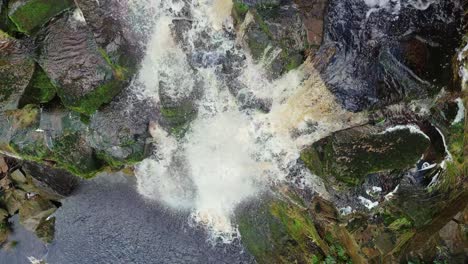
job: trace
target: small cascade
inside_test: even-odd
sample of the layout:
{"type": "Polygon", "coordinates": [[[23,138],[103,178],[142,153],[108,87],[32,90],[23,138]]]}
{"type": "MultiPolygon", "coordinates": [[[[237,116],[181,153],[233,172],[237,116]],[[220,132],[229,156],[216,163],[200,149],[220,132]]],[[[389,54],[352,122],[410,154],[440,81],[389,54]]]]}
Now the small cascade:
{"type": "Polygon", "coordinates": [[[163,109],[167,103],[172,106],[183,102],[193,107],[196,114],[184,135],[176,135],[161,122],[152,124],[151,133],[154,138],[155,150],[151,158],[144,160],[137,168],[138,190],[145,197],[162,203],[176,210],[190,210],[193,222],[204,226],[215,237],[228,242],[237,236],[236,224],[231,221],[234,210],[238,204],[249,199],[257,198],[273,184],[288,182],[305,184],[312,190],[324,194],[323,184],[297,161],[303,148],[335,131],[366,122],[365,115],[352,113],[342,109],[328,90],[310,61],[274,80],[270,79],[262,63],[255,63],[235,31],[231,15],[232,2],[227,0],[182,1],[172,0],[146,0],[145,6],[156,13],[149,22],[152,27],[144,61],[134,91],[139,96],[151,99],[163,109]]]}

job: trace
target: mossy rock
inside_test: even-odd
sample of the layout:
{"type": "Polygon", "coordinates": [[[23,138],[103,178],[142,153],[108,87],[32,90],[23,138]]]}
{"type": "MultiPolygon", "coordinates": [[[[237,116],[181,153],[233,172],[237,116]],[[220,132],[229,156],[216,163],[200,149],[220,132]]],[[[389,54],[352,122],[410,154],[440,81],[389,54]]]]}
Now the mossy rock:
{"type": "Polygon", "coordinates": [[[97,157],[94,150],[86,140],[87,127],[81,122],[78,114],[67,111],[59,112],[50,111],[40,114],[38,106],[28,105],[22,109],[4,112],[4,116],[0,116],[0,127],[5,127],[6,129],[0,133],[0,142],[3,150],[11,151],[27,160],[34,161],[41,163],[45,160],[52,161],[56,163],[58,167],[66,169],[74,174],[85,178],[89,178],[93,176],[103,168],[104,162],[97,157]],[[41,123],[47,131],[39,128],[41,123]]]}
{"type": "Polygon", "coordinates": [[[36,196],[24,202],[19,210],[19,216],[20,222],[26,229],[34,232],[41,222],[55,212],[56,208],[54,204],[47,200],[41,197],[36,195],[36,196]]]}
{"type": "Polygon", "coordinates": [[[38,62],[56,87],[57,93],[64,106],[76,112],[89,116],[93,114],[104,104],[108,103],[128,84],[129,78],[134,71],[120,66],[117,62],[112,60],[106,52],[98,46],[95,39],[86,22],[76,18],[76,12],[80,12],[76,8],[75,12],[67,11],[51,22],[37,34],[37,41],[40,45],[38,52],[38,62]],[[67,59],[63,60],[63,54],[67,54],[67,59]],[[75,50],[71,55],[69,49],[75,50]]]}
{"type": "Polygon", "coordinates": [[[352,185],[359,184],[368,174],[384,171],[399,170],[403,170],[412,166],[416,163],[424,152],[430,146],[430,140],[421,134],[412,132],[409,128],[404,128],[383,133],[370,126],[366,126],[338,132],[316,143],[312,146],[301,153],[301,158],[309,169],[315,174],[322,177],[327,180],[331,175],[340,181],[352,185]]]}
{"type": "Polygon", "coordinates": [[[36,65],[34,73],[29,84],[26,88],[25,92],[22,97],[19,104],[22,106],[29,104],[33,104],[46,103],[52,100],[56,94],[56,87],[51,81],[46,74],[39,65],[36,65]]]}
{"type": "MultiPolygon", "coordinates": [[[[238,10],[234,9],[235,17],[245,17],[249,16],[245,23],[248,23],[245,28],[244,38],[252,56],[252,58],[258,62],[266,62],[265,67],[270,73],[275,78],[280,75],[299,67],[305,59],[303,54],[307,48],[306,35],[304,29],[303,40],[300,45],[297,43],[296,36],[292,37],[291,29],[284,26],[284,24],[296,22],[292,17],[299,16],[297,12],[291,11],[290,7],[286,12],[278,5],[258,5],[254,8],[248,9],[247,14],[244,14],[246,8],[242,4],[238,4],[238,10]]],[[[296,27],[300,25],[295,24],[290,27],[296,27]]]]}
{"type": "Polygon", "coordinates": [[[312,259],[325,260],[325,255],[321,247],[328,248],[318,234],[312,221],[310,216],[306,210],[282,201],[269,201],[257,206],[251,210],[242,213],[238,219],[239,229],[242,239],[242,243],[255,258],[258,263],[311,263],[312,259]],[[246,213],[250,211],[253,215],[246,213]]]}
{"type": "Polygon", "coordinates": [[[51,18],[70,8],[74,7],[74,0],[56,0],[52,1],[48,0],[14,0],[9,2],[9,15],[10,19],[14,22],[18,30],[24,33],[29,34],[33,33],[35,29],[36,29],[48,22],[51,18]]]}
{"type": "Polygon", "coordinates": [[[43,241],[46,243],[50,243],[53,241],[55,233],[55,217],[51,217],[48,219],[46,218],[41,221],[37,227],[35,231],[36,235],[43,241]]]}

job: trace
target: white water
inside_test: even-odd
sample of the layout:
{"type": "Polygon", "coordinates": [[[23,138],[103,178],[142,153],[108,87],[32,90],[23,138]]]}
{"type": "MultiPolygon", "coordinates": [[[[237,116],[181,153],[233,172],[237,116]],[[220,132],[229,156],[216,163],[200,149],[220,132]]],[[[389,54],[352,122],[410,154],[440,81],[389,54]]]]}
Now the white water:
{"type": "Polygon", "coordinates": [[[232,0],[203,0],[188,2],[189,17],[183,12],[183,2],[174,0],[142,0],[131,3],[137,8],[152,10],[148,15],[151,28],[147,51],[138,80],[142,85],[133,91],[139,96],[152,99],[159,104],[161,89],[174,100],[189,98],[197,85],[201,83],[202,93],[195,101],[198,111],[197,117],[191,124],[189,132],[181,140],[173,137],[157,124],[152,124],[150,131],[157,147],[154,155],[137,166],[138,191],[147,198],[163,203],[176,210],[189,210],[195,223],[203,225],[216,237],[220,237],[227,241],[237,235],[235,224],[231,221],[234,210],[240,203],[259,196],[273,184],[288,182],[301,182],[300,188],[310,188],[324,195],[325,191],[319,179],[298,164],[300,150],[334,131],[366,122],[364,114],[352,114],[342,109],[337,103],[309,62],[298,69],[289,73],[274,81],[266,79],[262,65],[253,63],[247,51],[237,48],[242,44],[240,38],[234,40],[228,36],[234,31],[231,16],[232,0]],[[224,56],[228,52],[245,54],[247,58],[240,67],[237,79],[243,87],[239,93],[270,101],[272,106],[268,114],[253,109],[240,111],[240,103],[230,92],[219,71],[221,65],[214,63],[196,64],[191,67],[189,61],[190,56],[196,53],[208,58],[224,56]],[[183,43],[176,40],[172,27],[180,19],[192,21],[191,28],[183,34],[183,43]],[[291,178],[290,170],[300,168],[300,173],[291,178]],[[200,41],[210,48],[200,47],[200,41]]]}

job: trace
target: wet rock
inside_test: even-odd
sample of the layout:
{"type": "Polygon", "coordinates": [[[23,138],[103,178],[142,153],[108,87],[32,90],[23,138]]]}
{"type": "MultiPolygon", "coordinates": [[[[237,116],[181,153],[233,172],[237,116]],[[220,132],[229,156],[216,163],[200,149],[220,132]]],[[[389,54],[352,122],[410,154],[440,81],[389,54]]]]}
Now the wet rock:
{"type": "Polygon", "coordinates": [[[47,25],[39,34],[36,40],[39,46],[39,63],[57,88],[57,92],[64,105],[73,110],[81,113],[90,115],[96,111],[102,104],[107,103],[116,95],[119,93],[125,84],[126,74],[127,70],[112,62],[105,51],[99,48],[79,9],[76,9],[72,12],[67,12],[47,25]]]}
{"type": "Polygon", "coordinates": [[[36,235],[42,240],[46,243],[50,243],[53,241],[55,233],[55,217],[49,217],[51,218],[47,218],[40,222],[35,231],[36,235]]]}
{"type": "Polygon", "coordinates": [[[0,31],[0,111],[3,110],[16,109],[21,98],[31,78],[34,71],[34,63],[28,56],[29,51],[23,43],[11,37],[2,31],[0,31]]]}
{"type": "Polygon", "coordinates": [[[417,9],[411,1],[402,1],[400,6],[395,6],[390,3],[388,7],[372,8],[367,6],[364,1],[330,1],[325,28],[325,37],[324,46],[334,45],[337,50],[331,61],[322,72],[322,77],[344,107],[353,111],[358,111],[375,107],[379,107],[404,100],[426,97],[432,95],[451,82],[451,62],[460,39],[458,29],[461,24],[461,11],[457,2],[447,1],[431,2],[426,9],[422,8],[417,9]]]}
{"type": "Polygon", "coordinates": [[[20,223],[27,229],[34,232],[41,222],[52,214],[57,209],[54,204],[49,201],[44,199],[39,196],[34,196],[34,197],[25,201],[22,205],[19,210],[20,223]]]}
{"type": "Polygon", "coordinates": [[[41,26],[49,21],[50,19],[64,11],[74,6],[74,1],[70,0],[58,0],[53,2],[45,0],[14,0],[9,2],[9,15],[10,19],[14,22],[18,30],[27,34],[33,33],[35,29],[37,29],[41,26]]]}
{"type": "Polygon", "coordinates": [[[104,49],[114,64],[125,67],[129,75],[133,74],[136,70],[138,63],[142,58],[144,52],[138,44],[139,38],[132,29],[128,22],[124,17],[128,17],[130,5],[127,1],[117,0],[102,0],[98,1],[90,0],[79,0],[75,2],[82,12],[84,18],[91,31],[92,31],[98,45],[104,49]]]}
{"type": "Polygon", "coordinates": [[[52,167],[44,164],[40,164],[26,161],[22,163],[22,169],[29,175],[35,179],[34,184],[47,192],[56,194],[60,196],[69,196],[78,184],[78,178],[69,172],[65,170],[57,168],[52,167]]]}
{"type": "Polygon", "coordinates": [[[301,208],[283,201],[270,201],[261,202],[259,205],[251,205],[242,209],[243,211],[238,218],[239,228],[243,244],[255,258],[258,263],[306,263],[312,259],[323,260],[325,255],[319,246],[327,247],[323,240],[319,236],[315,227],[307,211],[301,208]]]}
{"type": "Polygon", "coordinates": [[[371,173],[388,170],[402,170],[414,165],[424,152],[429,146],[430,142],[429,138],[422,133],[418,133],[415,128],[405,127],[383,131],[371,126],[364,126],[341,131],[335,133],[331,136],[321,140],[305,151],[301,154],[301,158],[312,172],[325,178],[333,176],[340,181],[350,184],[358,184],[367,175],[371,173]]]}
{"type": "Polygon", "coordinates": [[[89,126],[90,128],[90,133],[87,139],[89,143],[95,150],[99,158],[106,161],[110,165],[114,167],[120,167],[124,164],[140,161],[150,153],[146,153],[147,141],[150,136],[148,132],[148,125],[151,120],[157,120],[157,115],[158,111],[155,105],[149,100],[141,100],[130,98],[130,94],[126,91],[117,97],[114,101],[92,116],[89,126]]]}
{"type": "MultiPolygon", "coordinates": [[[[246,14],[242,25],[240,25],[240,35],[250,51],[253,58],[257,61],[261,61],[265,63],[265,67],[271,72],[271,76],[275,78],[284,73],[299,66],[304,60],[304,54],[307,47],[306,31],[300,14],[292,2],[287,1],[278,5],[255,5],[255,8],[250,8],[246,14]]],[[[244,16],[245,10],[240,5],[235,13],[238,17],[244,16]]]]}

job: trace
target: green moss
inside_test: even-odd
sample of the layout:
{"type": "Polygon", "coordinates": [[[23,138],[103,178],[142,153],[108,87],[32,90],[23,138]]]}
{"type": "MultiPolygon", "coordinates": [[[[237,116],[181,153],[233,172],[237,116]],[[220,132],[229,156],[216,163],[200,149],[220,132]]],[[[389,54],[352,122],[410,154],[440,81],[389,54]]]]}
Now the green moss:
{"type": "Polygon", "coordinates": [[[46,74],[39,65],[36,64],[35,70],[31,80],[27,88],[26,89],[24,94],[20,101],[20,105],[46,103],[52,100],[56,94],[57,90],[50,80],[46,74]]]}
{"type": "Polygon", "coordinates": [[[468,139],[468,135],[464,132],[464,122],[459,123],[451,126],[450,129],[450,134],[448,138],[448,143],[449,151],[452,156],[452,161],[446,161],[447,169],[443,173],[438,184],[431,190],[436,190],[446,192],[450,190],[458,187],[461,183],[467,172],[467,165],[466,165],[464,152],[466,151],[465,138],[468,139]]]}
{"type": "Polygon", "coordinates": [[[167,123],[170,127],[171,134],[179,137],[183,136],[189,127],[189,122],[196,118],[196,112],[191,102],[187,102],[175,107],[165,107],[161,108],[161,114],[167,123]]]}
{"type": "Polygon", "coordinates": [[[99,107],[103,104],[108,103],[120,92],[123,84],[120,80],[114,79],[98,87],[93,91],[87,94],[83,97],[78,100],[63,100],[67,96],[63,92],[59,90],[59,96],[61,97],[64,104],[70,109],[76,112],[87,115],[91,115],[96,112],[99,107]]]}
{"type": "Polygon", "coordinates": [[[123,67],[117,63],[113,62],[105,50],[101,48],[99,48],[99,51],[101,55],[105,60],[111,67],[113,70],[114,75],[117,80],[122,80],[120,81],[127,79],[129,75],[129,71],[127,68],[123,67]]]}
{"type": "Polygon", "coordinates": [[[64,168],[76,175],[86,178],[92,178],[103,166],[99,159],[95,156],[94,151],[88,148],[82,146],[86,146],[86,144],[83,140],[82,136],[78,133],[64,135],[54,141],[54,145],[53,150],[54,160],[58,163],[60,167],[64,168]]]}
{"type": "Polygon", "coordinates": [[[233,4],[233,16],[237,23],[241,23],[244,19],[250,7],[241,1],[236,0],[233,4]]]}
{"type": "Polygon", "coordinates": [[[406,129],[382,134],[377,134],[364,132],[358,130],[342,131],[337,133],[314,144],[311,148],[307,149],[302,153],[301,158],[310,170],[325,179],[331,176],[349,185],[354,185],[359,184],[366,175],[382,171],[397,170],[402,170],[414,165],[429,145],[429,140],[421,136],[406,129]]]}
{"type": "Polygon", "coordinates": [[[239,221],[239,228],[242,238],[242,242],[259,263],[314,263],[313,261],[320,261],[324,259],[322,252],[328,252],[328,247],[325,242],[321,239],[307,210],[301,208],[282,201],[273,201],[265,205],[255,211],[255,216],[243,216],[239,221]]]}
{"type": "Polygon", "coordinates": [[[65,10],[74,7],[74,1],[70,0],[57,0],[52,2],[47,0],[32,0],[26,1],[18,0],[16,1],[12,1],[9,6],[10,10],[9,12],[9,16],[11,20],[16,26],[19,31],[28,34],[30,34],[36,29],[47,22],[53,17],[57,15],[65,10]]]}
{"type": "Polygon", "coordinates": [[[412,227],[412,223],[411,221],[404,217],[397,219],[391,223],[388,227],[390,229],[394,231],[402,230],[407,229],[412,227]]]}

